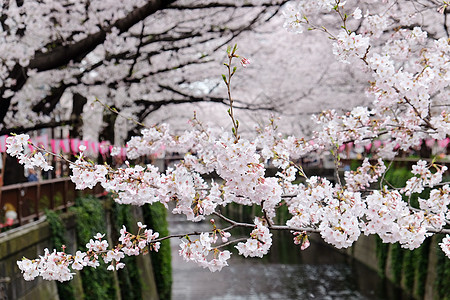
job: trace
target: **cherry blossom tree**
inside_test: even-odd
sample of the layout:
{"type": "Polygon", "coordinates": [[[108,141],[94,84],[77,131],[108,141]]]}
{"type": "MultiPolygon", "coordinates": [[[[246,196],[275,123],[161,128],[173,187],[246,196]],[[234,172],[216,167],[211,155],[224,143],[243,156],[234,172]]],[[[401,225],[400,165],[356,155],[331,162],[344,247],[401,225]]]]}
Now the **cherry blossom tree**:
{"type": "MultiPolygon", "coordinates": [[[[447,234],[440,244],[442,250],[450,259],[450,196],[450,184],[442,180],[448,168],[433,161],[419,160],[412,167],[412,176],[403,187],[394,187],[384,177],[400,150],[406,151],[417,146],[426,138],[443,139],[450,135],[450,117],[447,110],[450,60],[450,48],[446,25],[447,1],[371,1],[308,0],[287,5],[284,10],[284,26],[292,32],[317,31],[328,38],[330,50],[338,60],[371,79],[365,92],[372,103],[368,106],[357,106],[342,115],[331,109],[312,117],[317,126],[311,136],[298,137],[280,132],[274,119],[269,120],[252,136],[242,133],[242,127],[234,98],[233,88],[237,74],[245,74],[248,59],[240,56],[236,46],[228,48],[222,80],[229,107],[230,129],[220,129],[208,126],[195,116],[191,121],[191,129],[177,135],[172,134],[166,123],[147,127],[127,142],[127,157],[131,161],[141,156],[152,154],[162,150],[184,154],[184,159],[173,167],[163,171],[150,164],[143,166],[127,162],[126,167],[115,169],[108,165],[98,165],[84,157],[82,147],[76,161],[71,162],[72,180],[78,189],[85,189],[100,184],[114,195],[117,203],[138,205],[159,202],[171,208],[172,213],[185,215],[188,220],[195,222],[210,218],[211,230],[207,232],[190,232],[162,237],[141,223],[136,234],[124,227],[117,245],[109,246],[100,233],[87,243],[88,251],[74,254],[48,250],[38,259],[24,259],[17,263],[27,281],[41,275],[45,279],[65,281],[74,277],[71,270],[98,266],[101,257],[112,270],[124,267],[121,259],[126,255],[138,255],[147,251],[157,251],[162,240],[175,237],[182,238],[179,254],[186,260],[215,272],[226,266],[231,253],[224,246],[234,245],[241,256],[262,257],[271,249],[273,231],[284,230],[292,233],[293,242],[303,250],[308,247],[310,234],[317,233],[326,242],[338,248],[350,247],[362,234],[377,235],[386,243],[400,243],[403,248],[416,249],[427,238],[437,233],[447,234]],[[323,177],[307,175],[297,159],[312,153],[329,152],[334,157],[337,173],[340,165],[339,147],[351,142],[360,147],[376,139],[383,145],[374,154],[377,160],[366,158],[357,170],[344,172],[343,178],[337,175],[335,184],[323,177]],[[237,222],[222,213],[222,208],[232,203],[258,207],[259,212],[252,223],[237,222]],[[288,208],[290,215],[284,224],[276,224],[278,210],[284,206],[288,208]],[[249,228],[249,237],[232,237],[230,230],[237,227],[249,228]],[[429,197],[418,200],[416,207],[410,201],[412,195],[420,193],[429,188],[429,197]],[[273,176],[268,176],[266,163],[269,159],[278,172],[273,176]],[[437,28],[433,17],[444,15],[444,27],[437,28]],[[215,174],[213,182],[205,180],[204,174],[215,174]]],[[[34,152],[27,152],[29,141],[27,134],[8,138],[8,152],[27,167],[36,166],[49,170],[42,153],[50,153],[34,144],[34,152]]]]}
{"type": "MultiPolygon", "coordinates": [[[[273,17],[285,1],[272,0],[268,1],[146,1],[142,0],[116,1],[26,1],[13,0],[2,2],[0,26],[2,54],[0,80],[0,134],[67,125],[77,125],[79,114],[97,98],[126,113],[133,115],[142,122],[147,116],[165,105],[205,101],[222,104],[227,99],[222,96],[211,96],[209,91],[199,95],[185,88],[198,81],[199,75],[211,69],[211,63],[217,61],[217,52],[230,41],[244,32],[251,30],[273,17]]],[[[250,107],[245,102],[242,107],[250,107]]],[[[214,84],[208,89],[214,89],[214,84]]]]}

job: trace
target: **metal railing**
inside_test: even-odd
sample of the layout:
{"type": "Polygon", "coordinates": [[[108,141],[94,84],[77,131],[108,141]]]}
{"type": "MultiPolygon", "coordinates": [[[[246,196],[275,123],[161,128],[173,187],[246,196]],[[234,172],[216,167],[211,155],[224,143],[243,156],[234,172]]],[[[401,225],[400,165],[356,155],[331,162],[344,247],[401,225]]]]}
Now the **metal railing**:
{"type": "MultiPolygon", "coordinates": [[[[45,209],[54,210],[56,211],[61,210],[65,211],[69,207],[74,205],[76,196],[78,191],[75,190],[75,185],[68,177],[33,182],[21,183],[0,187],[0,208],[5,214],[4,207],[13,207],[17,213],[17,218],[12,225],[22,225],[40,218],[45,213],[45,209]]],[[[83,193],[88,194],[98,194],[102,193],[102,189],[99,185],[91,190],[84,190],[83,193]]]]}

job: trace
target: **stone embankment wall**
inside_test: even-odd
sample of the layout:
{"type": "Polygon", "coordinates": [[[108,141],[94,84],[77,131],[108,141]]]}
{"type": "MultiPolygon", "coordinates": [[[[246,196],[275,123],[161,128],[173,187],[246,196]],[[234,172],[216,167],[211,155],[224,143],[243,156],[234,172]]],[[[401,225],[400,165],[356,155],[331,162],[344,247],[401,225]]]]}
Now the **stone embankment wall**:
{"type": "MultiPolygon", "coordinates": [[[[16,262],[23,257],[32,258],[36,257],[36,254],[42,254],[45,248],[52,249],[50,239],[51,232],[49,224],[44,220],[40,220],[6,232],[0,235],[0,277],[2,281],[1,286],[0,299],[59,299],[56,283],[52,281],[46,281],[39,278],[33,281],[25,281],[22,276],[17,266],[16,262]]],[[[72,238],[67,239],[73,245],[66,245],[71,248],[75,246],[73,241],[76,241],[75,234],[75,219],[73,215],[68,215],[64,218],[67,230],[67,235],[72,238]]],[[[76,286],[82,286],[79,282],[79,277],[75,276],[76,286]]]]}
{"type": "Polygon", "coordinates": [[[439,237],[434,236],[430,239],[420,248],[413,251],[405,249],[401,249],[398,244],[383,244],[377,237],[372,235],[368,236],[361,235],[358,241],[351,247],[342,251],[374,270],[399,286],[410,296],[416,299],[450,299],[450,294],[448,294],[448,282],[445,281],[450,271],[448,262],[442,258],[438,248],[439,237]]]}

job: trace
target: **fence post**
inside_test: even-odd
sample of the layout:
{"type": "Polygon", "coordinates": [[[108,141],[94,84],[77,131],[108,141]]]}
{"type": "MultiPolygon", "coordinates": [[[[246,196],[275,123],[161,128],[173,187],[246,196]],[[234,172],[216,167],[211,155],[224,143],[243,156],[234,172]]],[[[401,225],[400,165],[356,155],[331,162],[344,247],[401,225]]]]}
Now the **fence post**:
{"type": "Polygon", "coordinates": [[[34,204],[35,208],[36,215],[35,219],[38,220],[40,216],[39,208],[40,196],[40,188],[41,186],[39,180],[38,183],[36,187],[36,192],[34,204]]]}
{"type": "Polygon", "coordinates": [[[67,209],[67,204],[68,200],[67,197],[68,185],[68,181],[66,180],[64,180],[63,185],[63,200],[64,210],[66,213],[67,209]]]}
{"type": "Polygon", "coordinates": [[[54,210],[55,209],[54,196],[55,191],[54,190],[54,183],[55,182],[51,181],[50,186],[50,206],[51,210],[54,210]]]}
{"type": "Polygon", "coordinates": [[[22,204],[21,189],[17,187],[16,192],[17,207],[17,211],[19,226],[23,225],[22,224],[22,204]]]}

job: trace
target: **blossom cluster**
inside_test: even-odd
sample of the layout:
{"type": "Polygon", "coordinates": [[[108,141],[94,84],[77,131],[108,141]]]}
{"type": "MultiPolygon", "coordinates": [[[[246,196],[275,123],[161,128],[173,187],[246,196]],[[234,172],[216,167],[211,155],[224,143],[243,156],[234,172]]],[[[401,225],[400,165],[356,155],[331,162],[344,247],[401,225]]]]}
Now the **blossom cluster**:
{"type": "Polygon", "coordinates": [[[441,182],[443,174],[447,171],[447,166],[440,166],[433,164],[436,170],[437,171],[433,173],[431,172],[427,162],[423,160],[419,160],[416,165],[412,166],[412,174],[419,176],[417,177],[413,177],[406,182],[406,186],[401,190],[407,195],[414,193],[421,193],[425,187],[433,187],[441,182]]]}
{"type": "Polygon", "coordinates": [[[323,199],[325,204],[323,211],[322,220],[319,226],[321,237],[327,242],[333,245],[337,248],[346,248],[350,246],[358,239],[361,232],[361,220],[365,212],[365,205],[361,198],[361,194],[358,192],[344,191],[337,191],[335,197],[323,199]]]}
{"type": "Polygon", "coordinates": [[[255,228],[250,234],[250,236],[245,243],[240,242],[235,246],[238,250],[240,255],[253,257],[263,257],[263,255],[267,254],[272,244],[272,234],[267,226],[263,224],[262,220],[255,218],[254,222],[255,224],[255,228]]]}
{"type": "Polygon", "coordinates": [[[283,14],[285,18],[285,21],[284,26],[288,31],[296,33],[302,33],[304,24],[303,23],[303,14],[293,5],[289,3],[283,11],[283,14]]]}
{"type": "Polygon", "coordinates": [[[361,166],[355,171],[346,171],[344,175],[347,188],[350,190],[356,191],[364,189],[370,186],[371,183],[377,182],[377,179],[383,175],[386,171],[386,167],[384,163],[381,159],[378,159],[378,163],[374,166],[369,163],[369,159],[365,158],[361,166]]]}
{"type": "Polygon", "coordinates": [[[385,243],[391,243],[400,242],[405,247],[412,249],[417,248],[423,241],[427,234],[426,226],[423,214],[417,213],[411,213],[406,202],[402,200],[402,195],[396,191],[376,191],[367,198],[367,204],[368,208],[366,216],[368,220],[364,227],[364,234],[370,234],[377,233],[385,243]]]}
{"type": "Polygon", "coordinates": [[[106,264],[108,264],[107,270],[117,270],[122,268],[126,265],[120,261],[126,256],[138,255],[147,251],[158,251],[161,243],[156,240],[160,234],[144,228],[147,226],[138,222],[139,231],[136,236],[126,231],[125,225],[120,231],[121,235],[119,239],[120,243],[110,250],[108,241],[103,239],[105,235],[100,233],[96,234],[86,245],[86,251],[77,251],[74,256],[65,252],[65,245],[62,251],[53,250],[51,253],[48,249],[44,249],[44,255],[32,260],[25,258],[17,262],[19,268],[22,272],[25,280],[32,280],[38,276],[46,280],[57,280],[61,282],[67,281],[72,279],[74,274],[73,270],[81,270],[85,267],[90,267],[97,268],[100,264],[100,258],[106,264]]]}
{"type": "Polygon", "coordinates": [[[333,45],[333,54],[339,57],[342,62],[350,63],[350,58],[354,56],[355,57],[359,58],[363,58],[369,46],[370,41],[370,37],[365,37],[358,35],[353,32],[349,34],[345,31],[341,31],[337,37],[336,41],[333,45]]]}
{"type": "Polygon", "coordinates": [[[294,244],[299,245],[300,245],[301,250],[304,250],[310,246],[310,242],[307,235],[306,231],[302,231],[304,232],[294,232],[294,244]]]}
{"type": "Polygon", "coordinates": [[[121,249],[127,256],[138,255],[142,252],[144,248],[148,246],[149,250],[158,251],[160,247],[160,242],[154,242],[159,236],[159,232],[154,232],[150,229],[144,229],[148,226],[142,224],[141,222],[137,222],[139,230],[136,236],[127,231],[126,227],[124,225],[120,231],[120,235],[119,240],[123,245],[121,249]]]}
{"type": "Polygon", "coordinates": [[[446,255],[446,256],[450,258],[450,237],[449,235],[445,235],[447,236],[441,241],[443,242],[439,244],[441,248],[446,255]]]}
{"type": "Polygon", "coordinates": [[[24,153],[28,148],[29,141],[30,139],[28,135],[24,134],[18,134],[20,135],[11,136],[6,139],[7,149],[7,153],[12,156],[18,158],[19,162],[25,166],[25,168],[30,168],[37,167],[43,169],[45,172],[54,168],[50,165],[49,165],[43,154],[39,151],[35,151],[30,153],[24,153]]]}
{"type": "Polygon", "coordinates": [[[378,234],[384,242],[389,243],[399,242],[404,248],[414,249],[420,246],[426,237],[431,235],[430,230],[439,231],[443,229],[449,217],[448,205],[450,204],[449,189],[449,184],[443,184],[440,189],[431,189],[429,199],[423,199],[419,198],[419,204],[420,210],[411,208],[410,203],[403,200],[403,197],[410,197],[412,193],[419,193],[424,190],[424,186],[431,187],[442,183],[442,173],[446,170],[445,166],[429,165],[424,161],[419,161],[412,169],[412,173],[421,177],[413,177],[407,181],[406,186],[399,191],[395,190],[389,190],[385,186],[383,190],[372,192],[366,199],[367,208],[366,217],[368,221],[363,226],[365,234],[378,234]],[[438,170],[433,174],[429,169],[433,166],[438,170]]]}
{"type": "Polygon", "coordinates": [[[353,192],[349,190],[343,190],[338,187],[333,187],[329,181],[325,179],[312,176],[306,181],[307,185],[300,185],[298,195],[287,202],[289,206],[289,211],[293,216],[286,224],[291,227],[296,228],[300,228],[314,224],[319,230],[324,240],[338,248],[349,247],[360,236],[360,226],[361,218],[365,212],[365,205],[362,200],[359,192],[353,192]]]}
{"type": "Polygon", "coordinates": [[[210,236],[209,237],[209,233],[201,233],[199,238],[193,241],[190,240],[181,242],[180,247],[179,254],[184,260],[188,262],[190,261],[195,263],[204,268],[208,268],[211,272],[220,271],[224,266],[228,266],[227,260],[231,257],[231,252],[227,250],[221,251],[216,248],[213,248],[212,245],[215,241],[214,237],[210,236]],[[208,261],[208,257],[212,253],[213,258],[208,261]]]}

